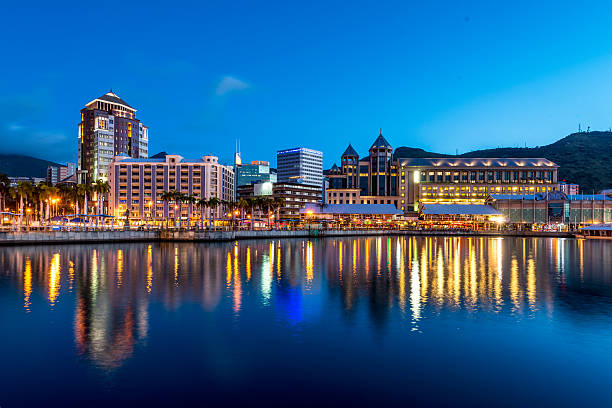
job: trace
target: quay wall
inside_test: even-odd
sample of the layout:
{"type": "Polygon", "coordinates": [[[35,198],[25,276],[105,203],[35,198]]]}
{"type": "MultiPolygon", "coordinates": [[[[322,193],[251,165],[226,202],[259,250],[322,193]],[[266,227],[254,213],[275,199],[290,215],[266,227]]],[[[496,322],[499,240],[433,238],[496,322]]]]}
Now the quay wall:
{"type": "Polygon", "coordinates": [[[442,231],[426,230],[323,230],[263,231],[183,231],[161,230],[118,230],[116,231],[62,231],[40,232],[0,232],[0,245],[76,244],[89,243],[169,241],[203,242],[210,241],[217,242],[244,239],[270,239],[331,237],[350,236],[463,236],[531,237],[572,238],[576,234],[568,232],[496,231],[460,231],[446,230],[442,231]]]}

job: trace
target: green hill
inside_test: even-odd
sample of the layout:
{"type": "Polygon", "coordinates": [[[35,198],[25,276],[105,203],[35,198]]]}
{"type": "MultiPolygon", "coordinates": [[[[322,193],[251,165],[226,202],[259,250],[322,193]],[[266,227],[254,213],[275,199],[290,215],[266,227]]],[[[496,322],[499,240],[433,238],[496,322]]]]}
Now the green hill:
{"type": "Polygon", "coordinates": [[[458,156],[437,154],[432,152],[430,156],[421,156],[428,153],[422,150],[403,147],[396,148],[395,157],[494,157],[502,158],[507,157],[525,158],[529,157],[549,159],[559,165],[559,180],[565,180],[570,183],[577,183],[585,193],[595,192],[607,188],[612,188],[612,132],[592,131],[571,134],[551,144],[532,148],[498,148],[472,151],[458,156]]]}
{"type": "Polygon", "coordinates": [[[15,177],[19,176],[40,177],[46,177],[47,167],[50,166],[59,166],[59,164],[49,161],[24,155],[14,154],[0,154],[0,173],[15,177]]]}

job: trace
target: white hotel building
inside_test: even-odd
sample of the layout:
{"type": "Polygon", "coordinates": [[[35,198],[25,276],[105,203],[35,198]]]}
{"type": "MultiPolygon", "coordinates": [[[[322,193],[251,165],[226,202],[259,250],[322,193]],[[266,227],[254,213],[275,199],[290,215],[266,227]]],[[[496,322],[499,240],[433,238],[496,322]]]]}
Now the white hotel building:
{"type": "MultiPolygon", "coordinates": [[[[156,155],[150,158],[132,158],[125,156],[115,156],[109,167],[109,182],[111,189],[109,193],[109,214],[123,219],[128,208],[130,220],[153,221],[160,221],[174,217],[175,205],[162,201],[161,196],[164,191],[177,191],[187,195],[192,195],[198,199],[204,198],[209,199],[215,197],[220,200],[233,201],[235,195],[234,174],[233,167],[219,164],[216,156],[204,156],[200,159],[194,160],[187,160],[179,155],[170,155],[160,156],[156,155]]],[[[181,219],[196,218],[200,215],[196,205],[183,203],[181,219]]],[[[221,216],[222,209],[218,207],[216,217],[221,216]]]]}

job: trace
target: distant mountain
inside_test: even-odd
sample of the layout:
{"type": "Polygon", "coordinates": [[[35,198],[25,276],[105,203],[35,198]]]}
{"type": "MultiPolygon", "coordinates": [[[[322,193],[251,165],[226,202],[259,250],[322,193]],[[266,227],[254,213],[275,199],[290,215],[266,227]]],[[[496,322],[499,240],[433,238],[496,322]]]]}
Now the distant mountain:
{"type": "Polygon", "coordinates": [[[529,157],[549,159],[559,165],[559,180],[565,180],[570,183],[576,183],[580,185],[580,189],[587,193],[595,192],[607,188],[612,188],[612,132],[592,131],[571,134],[551,144],[532,148],[498,148],[472,151],[458,156],[429,153],[422,150],[404,147],[397,148],[394,155],[398,158],[409,157],[477,157],[505,158],[510,157],[525,158],[529,157]]]}
{"type": "Polygon", "coordinates": [[[394,154],[394,158],[431,158],[450,157],[454,157],[454,156],[437,153],[429,152],[419,148],[414,148],[402,146],[395,149],[394,154]]]}
{"type": "Polygon", "coordinates": [[[0,173],[14,177],[18,176],[41,177],[46,177],[47,167],[50,166],[60,166],[60,164],[45,160],[24,155],[14,154],[0,154],[0,173]]]}

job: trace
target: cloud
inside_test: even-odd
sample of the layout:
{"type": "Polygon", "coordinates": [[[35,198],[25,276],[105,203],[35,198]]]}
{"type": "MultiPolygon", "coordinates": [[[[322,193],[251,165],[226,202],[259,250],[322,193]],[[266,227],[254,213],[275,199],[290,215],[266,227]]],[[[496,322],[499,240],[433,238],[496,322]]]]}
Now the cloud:
{"type": "Polygon", "coordinates": [[[243,90],[248,88],[249,86],[248,84],[238,79],[231,76],[226,76],[218,83],[216,90],[217,95],[221,96],[233,91],[238,91],[243,90]]]}

